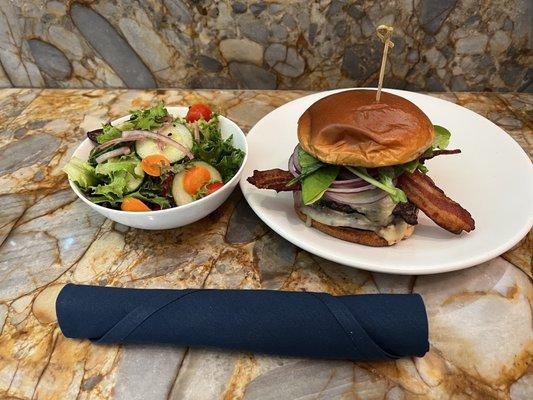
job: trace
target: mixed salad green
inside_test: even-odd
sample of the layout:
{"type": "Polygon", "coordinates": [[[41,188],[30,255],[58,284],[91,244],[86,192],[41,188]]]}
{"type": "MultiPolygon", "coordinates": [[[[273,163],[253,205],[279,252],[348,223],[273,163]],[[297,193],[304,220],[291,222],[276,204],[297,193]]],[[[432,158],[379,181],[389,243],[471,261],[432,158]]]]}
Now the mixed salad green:
{"type": "Polygon", "coordinates": [[[310,155],[298,145],[289,163],[289,168],[295,177],[288,185],[290,186],[300,182],[301,186],[302,201],[306,205],[312,204],[321,199],[328,189],[338,178],[341,168],[345,168],[352,174],[366,182],[373,187],[378,188],[386,192],[395,203],[407,203],[407,196],[403,191],[395,186],[396,179],[404,172],[412,172],[418,170],[426,174],[427,170],[423,160],[433,157],[435,150],[445,150],[449,143],[451,134],[446,128],[436,125],[434,127],[435,137],[432,146],[418,158],[408,163],[387,167],[376,168],[369,170],[363,167],[355,167],[347,166],[341,167],[324,163],[310,155]]]}
{"type": "Polygon", "coordinates": [[[90,201],[106,207],[128,211],[145,211],[165,209],[189,203],[210,194],[219,189],[235,175],[244,160],[244,152],[232,146],[232,138],[223,139],[220,129],[218,116],[207,105],[200,103],[191,106],[185,118],[170,115],[163,102],[149,109],[131,111],[130,119],[118,125],[104,124],[102,128],[87,134],[94,143],[87,162],[75,157],[64,167],[64,171],[90,201]]]}

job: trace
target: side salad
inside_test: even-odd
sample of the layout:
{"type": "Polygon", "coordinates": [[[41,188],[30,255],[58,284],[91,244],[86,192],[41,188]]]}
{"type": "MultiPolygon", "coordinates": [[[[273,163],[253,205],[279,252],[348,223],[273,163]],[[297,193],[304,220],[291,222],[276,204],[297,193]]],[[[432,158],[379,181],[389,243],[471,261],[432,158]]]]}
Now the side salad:
{"type": "Polygon", "coordinates": [[[201,103],[191,105],[185,118],[170,115],[163,102],[149,109],[131,111],[129,120],[118,125],[104,124],[102,128],[87,133],[88,138],[95,144],[87,161],[75,157],[64,167],[64,171],[90,201],[106,207],[126,211],[148,211],[165,209],[186,204],[206,196],[218,190],[236,174],[244,158],[244,152],[232,146],[232,138],[223,139],[220,131],[218,114],[212,112],[208,105],[201,103]]]}

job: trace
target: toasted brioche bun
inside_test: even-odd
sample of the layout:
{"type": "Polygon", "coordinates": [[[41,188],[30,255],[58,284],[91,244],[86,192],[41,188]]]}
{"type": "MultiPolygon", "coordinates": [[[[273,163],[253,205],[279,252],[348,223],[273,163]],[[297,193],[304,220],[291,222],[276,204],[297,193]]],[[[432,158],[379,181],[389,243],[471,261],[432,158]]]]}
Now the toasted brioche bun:
{"type": "MultiPolygon", "coordinates": [[[[311,220],[311,226],[316,229],[324,233],[339,239],[372,247],[385,247],[390,245],[385,239],[379,236],[373,231],[364,230],[346,227],[337,227],[324,224],[314,220],[311,220]]],[[[405,239],[411,236],[414,230],[414,226],[410,225],[406,225],[406,228],[403,237],[405,239]]],[[[307,217],[295,204],[295,210],[299,218],[306,223],[307,217]]]]}
{"type": "Polygon", "coordinates": [[[375,102],[376,90],[348,90],[325,97],[311,105],[298,120],[298,136],[300,144],[304,150],[325,163],[331,164],[368,167],[372,168],[406,163],[419,157],[431,144],[434,138],[434,128],[428,117],[416,105],[404,98],[382,91],[379,103],[375,102]]]}

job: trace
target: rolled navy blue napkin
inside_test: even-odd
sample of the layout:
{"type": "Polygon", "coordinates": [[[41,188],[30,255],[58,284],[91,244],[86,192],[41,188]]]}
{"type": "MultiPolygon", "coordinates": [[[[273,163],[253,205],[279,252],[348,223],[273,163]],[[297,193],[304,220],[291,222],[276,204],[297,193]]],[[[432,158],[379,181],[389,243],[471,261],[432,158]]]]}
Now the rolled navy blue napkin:
{"type": "Polygon", "coordinates": [[[263,290],[223,290],[201,289],[172,290],[154,289],[131,289],[67,284],[61,291],[55,304],[60,328],[65,336],[71,338],[86,338],[99,343],[170,343],[182,346],[211,347],[290,356],[359,360],[357,361],[390,360],[408,356],[423,356],[428,350],[428,327],[426,311],[421,297],[416,294],[383,294],[334,296],[324,293],[271,291],[263,290]]]}

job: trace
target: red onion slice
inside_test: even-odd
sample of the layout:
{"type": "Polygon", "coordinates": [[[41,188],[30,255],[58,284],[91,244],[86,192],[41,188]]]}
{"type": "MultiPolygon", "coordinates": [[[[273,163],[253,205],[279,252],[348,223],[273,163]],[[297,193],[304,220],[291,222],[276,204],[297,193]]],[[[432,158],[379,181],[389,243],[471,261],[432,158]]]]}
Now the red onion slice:
{"type": "Polygon", "coordinates": [[[301,169],[299,162],[298,155],[298,145],[297,145],[294,150],[292,154],[294,165],[297,171],[300,171],[301,169]]]}
{"type": "Polygon", "coordinates": [[[375,189],[376,188],[372,185],[367,185],[359,187],[339,188],[335,188],[331,187],[326,190],[326,194],[327,193],[350,194],[362,192],[375,189]]]}
{"type": "Polygon", "coordinates": [[[361,193],[347,194],[331,193],[327,192],[324,194],[324,198],[334,201],[338,203],[353,206],[369,204],[379,201],[388,196],[388,193],[383,191],[377,188],[375,193],[361,193]]]}
{"type": "Polygon", "coordinates": [[[359,180],[355,179],[351,179],[349,180],[337,180],[332,183],[331,187],[334,188],[356,188],[365,187],[370,185],[371,188],[375,188],[374,186],[365,181],[361,179],[359,180]]]}
{"type": "Polygon", "coordinates": [[[141,136],[133,136],[129,137],[121,137],[107,141],[101,144],[96,147],[96,150],[102,150],[106,148],[119,143],[128,142],[129,142],[144,138],[141,136]]]}
{"type": "Polygon", "coordinates": [[[193,136],[195,141],[198,142],[200,141],[200,129],[197,123],[198,122],[193,122],[195,123],[192,123],[193,136]]]}
{"type": "Polygon", "coordinates": [[[190,150],[181,144],[170,138],[164,135],[157,133],[149,131],[135,130],[129,131],[122,131],[122,138],[137,136],[141,136],[141,137],[154,139],[154,140],[163,142],[168,145],[172,146],[176,148],[185,154],[188,158],[192,160],[194,156],[190,150]]]}
{"type": "Polygon", "coordinates": [[[95,159],[96,163],[99,164],[109,159],[114,157],[123,155],[127,155],[131,153],[131,151],[129,147],[121,147],[119,148],[118,148],[100,155],[95,159]]]}
{"type": "Polygon", "coordinates": [[[294,154],[289,158],[288,167],[288,168],[292,175],[296,177],[300,175],[300,173],[297,169],[294,162],[294,154]]]}

